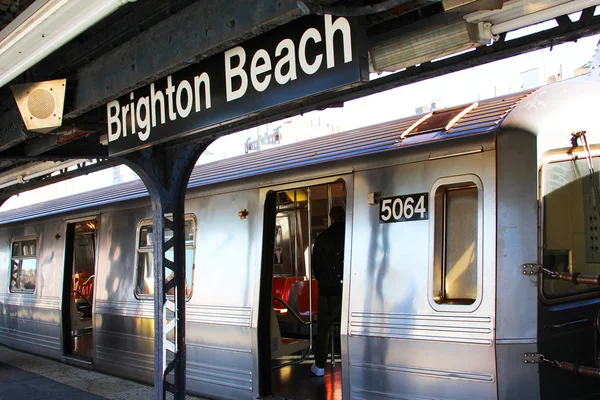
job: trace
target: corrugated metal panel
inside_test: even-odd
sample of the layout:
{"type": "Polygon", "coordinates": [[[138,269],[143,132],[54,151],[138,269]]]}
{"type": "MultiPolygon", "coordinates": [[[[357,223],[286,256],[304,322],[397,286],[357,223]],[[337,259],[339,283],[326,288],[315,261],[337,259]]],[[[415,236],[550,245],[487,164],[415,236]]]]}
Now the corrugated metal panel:
{"type": "Polygon", "coordinates": [[[11,210],[4,212],[0,212],[0,224],[8,223],[35,218],[59,214],[68,211],[75,211],[131,199],[143,197],[148,195],[147,191],[144,185],[140,180],[124,183],[87,192],[16,209],[11,210]]]}
{"type": "MultiPolygon", "coordinates": [[[[480,134],[495,130],[510,111],[520,100],[532,91],[499,98],[481,101],[478,107],[469,112],[446,133],[441,130],[429,132],[425,135],[415,135],[414,140],[409,137],[404,141],[400,141],[400,135],[414,123],[420,119],[421,115],[406,118],[305,141],[198,166],[194,169],[187,187],[196,187],[269,173],[350,158],[358,156],[399,149],[403,147],[472,134],[480,134]]],[[[84,209],[147,196],[147,192],[142,182],[138,180],[13,210],[0,213],[0,224],[57,214],[68,211],[84,209]]]]}
{"type": "Polygon", "coordinates": [[[453,135],[460,132],[466,133],[475,130],[482,130],[497,126],[520,100],[528,95],[533,91],[527,91],[516,94],[481,102],[478,106],[466,115],[453,126],[445,135],[453,135]]]}

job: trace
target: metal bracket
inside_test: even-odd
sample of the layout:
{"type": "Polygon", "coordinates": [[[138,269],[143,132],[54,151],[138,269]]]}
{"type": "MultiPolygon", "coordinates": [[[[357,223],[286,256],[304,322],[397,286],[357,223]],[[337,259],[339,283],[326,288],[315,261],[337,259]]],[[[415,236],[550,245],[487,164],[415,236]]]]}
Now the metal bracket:
{"type": "Polygon", "coordinates": [[[538,353],[524,353],[524,363],[527,364],[537,364],[542,362],[542,357],[543,356],[538,353]]]}
{"type": "Polygon", "coordinates": [[[523,275],[535,275],[542,272],[543,266],[539,264],[524,264],[522,268],[523,268],[523,275]]]}
{"type": "Polygon", "coordinates": [[[375,205],[379,203],[380,199],[380,193],[378,192],[370,192],[372,193],[368,193],[368,204],[371,205],[375,205]]]}

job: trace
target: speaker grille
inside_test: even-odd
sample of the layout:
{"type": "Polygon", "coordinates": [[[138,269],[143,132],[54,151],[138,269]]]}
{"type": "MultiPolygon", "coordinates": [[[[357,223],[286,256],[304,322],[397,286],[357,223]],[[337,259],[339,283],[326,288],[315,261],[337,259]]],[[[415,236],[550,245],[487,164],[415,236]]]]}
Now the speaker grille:
{"type": "Polygon", "coordinates": [[[45,119],[51,116],[55,109],[55,101],[54,97],[48,90],[42,89],[34,89],[28,97],[27,104],[29,110],[32,116],[39,119],[45,119]]]}

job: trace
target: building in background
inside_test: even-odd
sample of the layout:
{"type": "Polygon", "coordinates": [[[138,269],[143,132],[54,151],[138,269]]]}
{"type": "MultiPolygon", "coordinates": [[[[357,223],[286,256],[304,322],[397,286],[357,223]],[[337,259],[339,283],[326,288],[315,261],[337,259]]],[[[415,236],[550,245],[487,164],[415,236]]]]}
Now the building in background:
{"type": "Polygon", "coordinates": [[[339,125],[327,120],[325,115],[314,114],[309,118],[305,118],[301,116],[292,117],[279,123],[271,124],[256,128],[257,133],[255,137],[249,136],[244,143],[244,152],[247,153],[263,150],[286,144],[298,142],[339,132],[340,130],[339,125]],[[261,128],[266,128],[261,133],[261,128]]]}
{"type": "Polygon", "coordinates": [[[600,80],[600,40],[596,47],[595,53],[591,61],[585,64],[581,67],[576,70],[575,73],[576,76],[581,76],[591,80],[600,80]]]}

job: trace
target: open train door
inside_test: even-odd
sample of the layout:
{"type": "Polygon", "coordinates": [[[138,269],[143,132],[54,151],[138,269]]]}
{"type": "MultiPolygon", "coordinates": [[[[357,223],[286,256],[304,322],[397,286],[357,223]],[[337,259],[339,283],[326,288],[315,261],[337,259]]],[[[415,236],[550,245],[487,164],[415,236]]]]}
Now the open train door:
{"type": "Polygon", "coordinates": [[[340,322],[335,323],[328,343],[326,376],[315,377],[311,371],[313,347],[313,340],[318,330],[318,283],[311,270],[311,255],[315,239],[328,228],[330,223],[329,212],[335,206],[346,208],[347,181],[341,177],[324,179],[273,188],[265,195],[261,275],[258,326],[259,368],[259,391],[261,395],[274,395],[289,398],[342,398],[342,364],[339,358],[345,353],[340,343],[340,322]]]}
{"type": "Polygon", "coordinates": [[[85,362],[91,363],[93,356],[93,322],[94,288],[96,261],[97,228],[98,224],[97,219],[86,219],[67,223],[62,304],[63,354],[85,362]]]}

